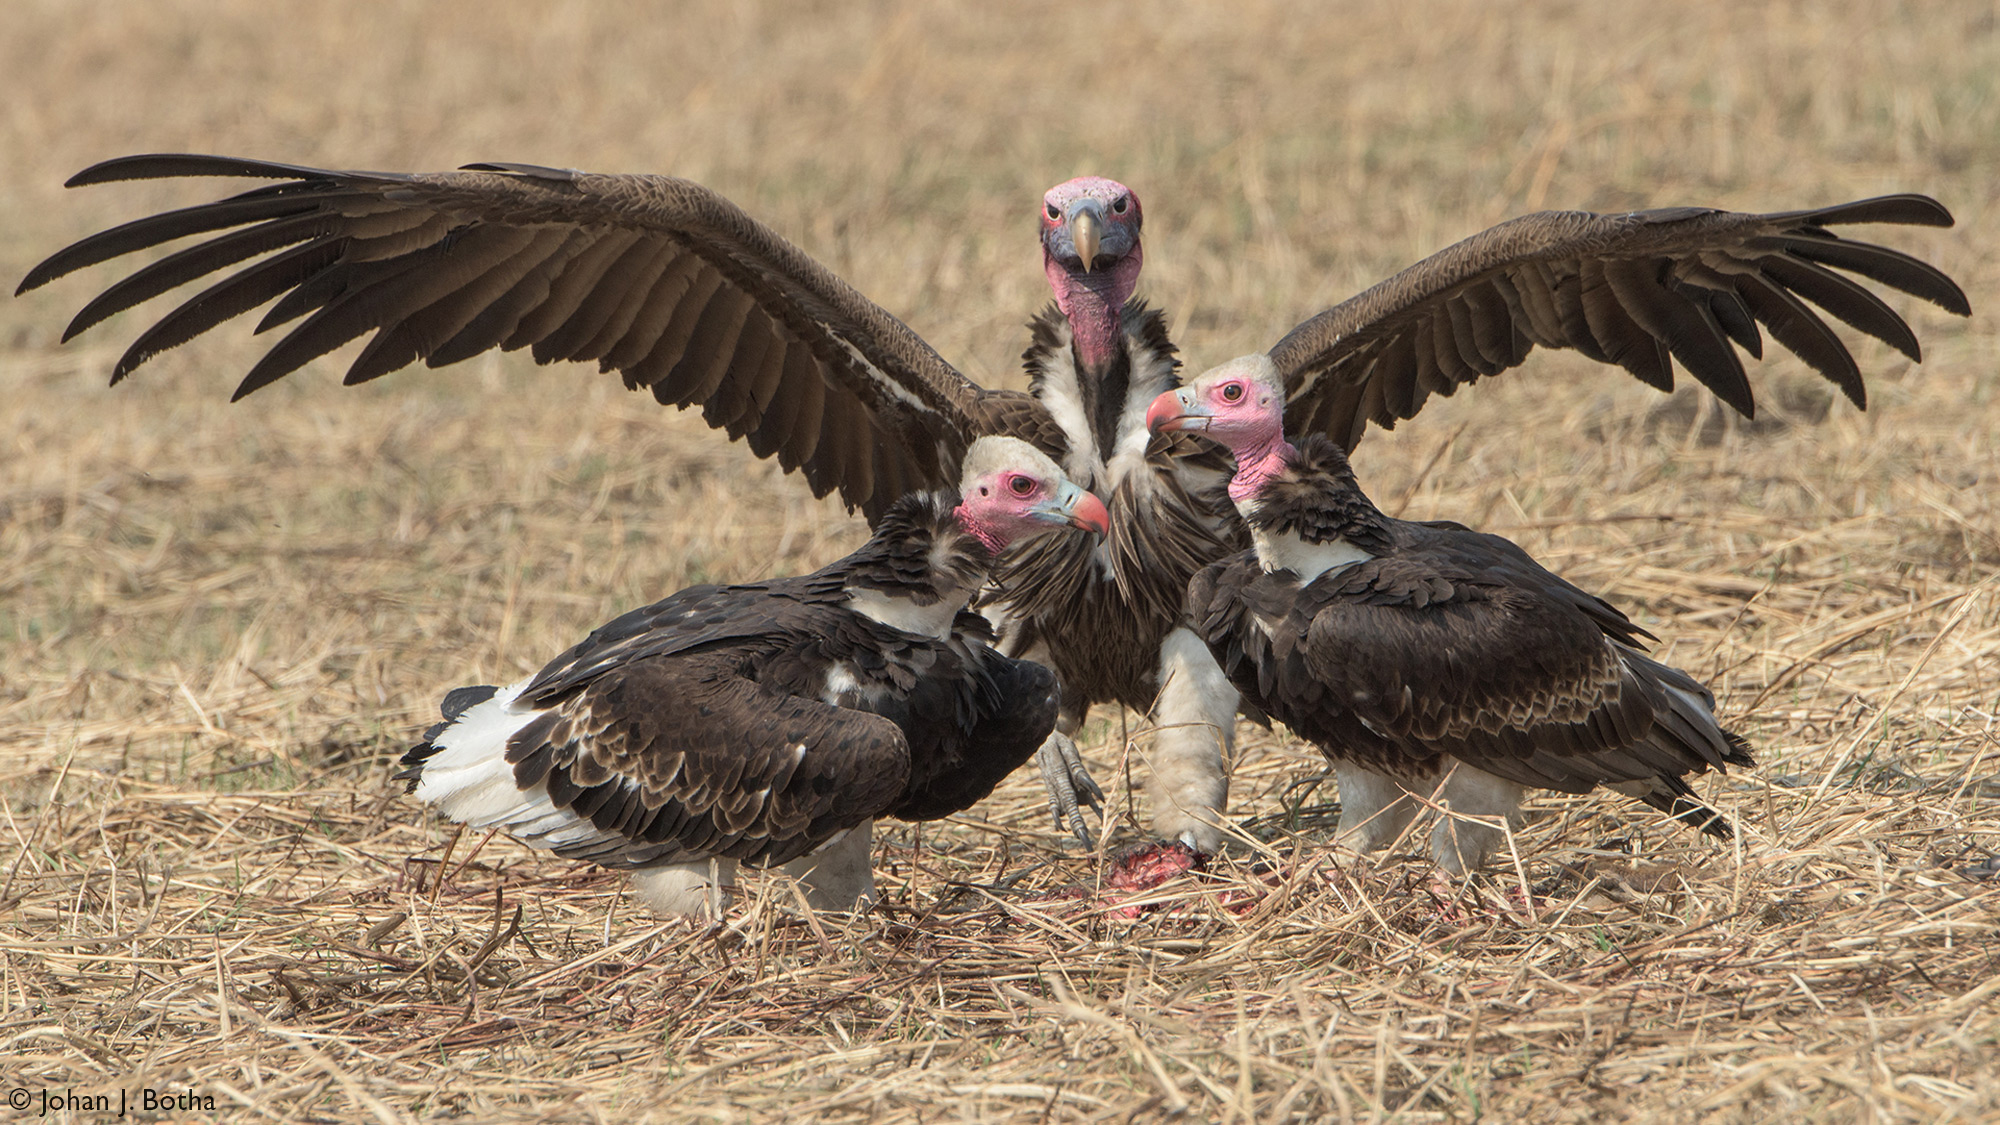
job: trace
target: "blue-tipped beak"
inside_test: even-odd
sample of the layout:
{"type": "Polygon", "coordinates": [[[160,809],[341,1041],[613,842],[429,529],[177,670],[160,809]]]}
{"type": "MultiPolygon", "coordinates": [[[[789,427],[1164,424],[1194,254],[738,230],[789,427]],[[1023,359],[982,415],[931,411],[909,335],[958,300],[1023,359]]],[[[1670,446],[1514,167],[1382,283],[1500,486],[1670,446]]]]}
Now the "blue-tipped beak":
{"type": "Polygon", "coordinates": [[[1035,517],[1046,521],[1089,530],[1101,536],[1107,534],[1109,529],[1108,511],[1102,501],[1093,494],[1072,482],[1064,480],[1051,501],[1032,510],[1035,517]]]}

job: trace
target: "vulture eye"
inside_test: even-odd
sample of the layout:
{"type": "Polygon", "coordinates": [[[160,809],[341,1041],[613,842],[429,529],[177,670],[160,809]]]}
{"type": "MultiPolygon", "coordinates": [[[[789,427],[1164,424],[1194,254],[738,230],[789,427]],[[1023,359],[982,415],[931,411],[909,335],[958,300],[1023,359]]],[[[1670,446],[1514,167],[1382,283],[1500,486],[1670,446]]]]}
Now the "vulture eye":
{"type": "Polygon", "coordinates": [[[1030,496],[1036,491],[1038,483],[1034,478],[1023,475],[1013,475],[1007,483],[1015,496],[1022,497],[1030,496]]]}
{"type": "Polygon", "coordinates": [[[1128,197],[1121,196],[1112,203],[1111,209],[1114,213],[1121,214],[1127,213],[1128,205],[1128,197]]]}
{"type": "Polygon", "coordinates": [[[1235,403],[1243,399],[1244,389],[1242,384],[1231,382],[1223,385],[1220,389],[1220,395],[1224,402],[1235,403]]]}
{"type": "Polygon", "coordinates": [[[1053,203],[1048,203],[1045,207],[1047,216],[1050,220],[1059,221],[1061,217],[1060,209],[1053,203]]]}

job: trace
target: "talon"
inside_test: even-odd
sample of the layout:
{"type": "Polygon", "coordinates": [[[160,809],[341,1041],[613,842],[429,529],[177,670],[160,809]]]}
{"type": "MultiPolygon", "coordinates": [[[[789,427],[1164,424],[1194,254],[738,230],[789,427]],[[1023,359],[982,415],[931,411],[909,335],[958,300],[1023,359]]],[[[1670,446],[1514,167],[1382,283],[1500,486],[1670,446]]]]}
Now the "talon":
{"type": "Polygon", "coordinates": [[[1053,732],[1035,754],[1049,797],[1049,807],[1059,831],[1067,828],[1086,849],[1094,845],[1088,822],[1081,812],[1080,802],[1101,813],[1104,807],[1102,791],[1084,768],[1073,740],[1059,732],[1053,732]]]}

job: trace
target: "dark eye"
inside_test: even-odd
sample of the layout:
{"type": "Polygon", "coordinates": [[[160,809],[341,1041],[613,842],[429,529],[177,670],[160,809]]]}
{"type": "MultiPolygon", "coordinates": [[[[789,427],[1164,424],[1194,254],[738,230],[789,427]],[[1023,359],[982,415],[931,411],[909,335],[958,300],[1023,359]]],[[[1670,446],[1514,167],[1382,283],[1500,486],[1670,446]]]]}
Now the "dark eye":
{"type": "Polygon", "coordinates": [[[1022,498],[1033,494],[1037,487],[1037,482],[1032,478],[1021,475],[1015,475],[1010,478],[1008,484],[1014,495],[1022,498]]]}
{"type": "Polygon", "coordinates": [[[1126,213],[1128,206],[1128,197],[1120,197],[1112,203],[1111,210],[1115,213],[1122,214],[1126,213]]]}
{"type": "Polygon", "coordinates": [[[1220,388],[1220,394],[1223,400],[1228,403],[1234,403],[1239,401],[1243,398],[1244,388],[1240,383],[1227,383],[1220,388]]]}
{"type": "Polygon", "coordinates": [[[1051,220],[1060,220],[1061,216],[1060,210],[1053,202],[1046,205],[1046,211],[1047,217],[1051,220]]]}

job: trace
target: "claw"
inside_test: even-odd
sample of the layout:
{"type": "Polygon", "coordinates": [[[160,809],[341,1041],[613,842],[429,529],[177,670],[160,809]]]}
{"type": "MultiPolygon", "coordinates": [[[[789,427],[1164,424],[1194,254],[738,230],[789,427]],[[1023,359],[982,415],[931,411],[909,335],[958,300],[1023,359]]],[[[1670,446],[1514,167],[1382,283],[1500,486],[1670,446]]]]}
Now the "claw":
{"type": "Polygon", "coordinates": [[[1036,757],[1049,797],[1050,809],[1059,829],[1068,828],[1086,849],[1093,845],[1094,840],[1080,806],[1085,805],[1102,814],[1104,793],[1090,776],[1072,738],[1058,731],[1052,733],[1037,751],[1036,757]]]}

